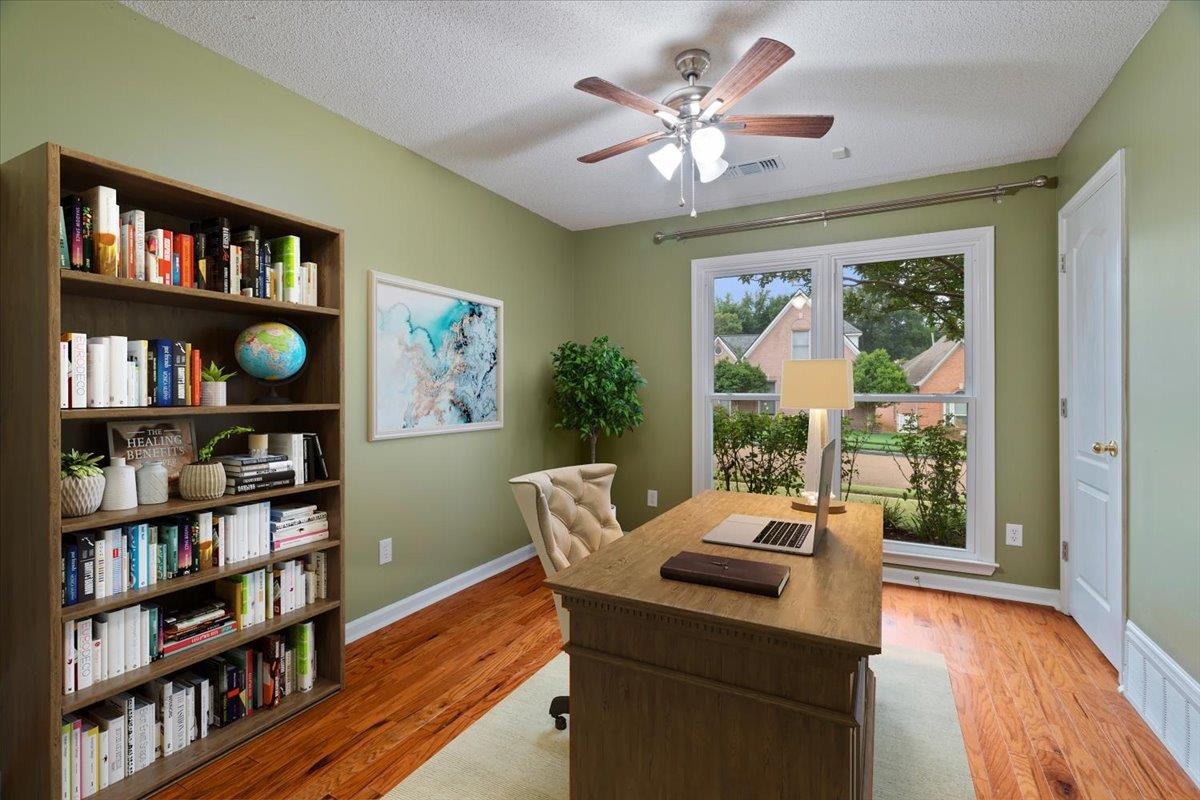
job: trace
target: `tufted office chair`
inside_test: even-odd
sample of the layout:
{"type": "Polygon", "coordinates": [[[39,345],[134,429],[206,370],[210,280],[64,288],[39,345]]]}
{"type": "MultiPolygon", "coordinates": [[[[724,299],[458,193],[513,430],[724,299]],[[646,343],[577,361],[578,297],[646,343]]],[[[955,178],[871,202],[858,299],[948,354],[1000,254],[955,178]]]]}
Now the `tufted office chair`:
{"type": "MultiPolygon", "coordinates": [[[[581,560],[599,548],[623,536],[611,505],[611,486],[616,470],[615,464],[587,464],[539,471],[512,478],[509,482],[547,577],[581,560]]],[[[564,730],[569,706],[568,697],[560,696],[551,700],[550,713],[558,730],[564,730]]],[[[553,596],[564,642],[569,641],[569,619],[558,595],[553,596]]]]}

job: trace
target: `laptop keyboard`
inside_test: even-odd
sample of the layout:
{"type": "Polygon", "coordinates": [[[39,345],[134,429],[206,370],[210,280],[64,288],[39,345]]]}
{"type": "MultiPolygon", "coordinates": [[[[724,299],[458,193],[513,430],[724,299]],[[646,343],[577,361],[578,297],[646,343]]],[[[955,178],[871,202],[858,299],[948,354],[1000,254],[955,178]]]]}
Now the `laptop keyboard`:
{"type": "Polygon", "coordinates": [[[754,539],[754,543],[799,550],[812,528],[811,524],[773,520],[768,522],[754,539]]]}

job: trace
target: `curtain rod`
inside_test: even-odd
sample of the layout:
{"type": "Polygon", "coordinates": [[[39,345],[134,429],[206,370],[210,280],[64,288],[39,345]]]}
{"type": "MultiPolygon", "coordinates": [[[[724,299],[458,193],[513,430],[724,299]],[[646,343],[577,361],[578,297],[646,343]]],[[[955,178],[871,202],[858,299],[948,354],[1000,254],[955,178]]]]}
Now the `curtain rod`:
{"type": "Polygon", "coordinates": [[[831,220],[985,198],[999,199],[1004,196],[1012,195],[1025,188],[1057,188],[1058,178],[1039,175],[1029,180],[874,203],[857,205],[747,221],[709,227],[669,232],[656,232],[653,236],[654,243],[659,244],[669,240],[681,241],[687,239],[831,220]]]}

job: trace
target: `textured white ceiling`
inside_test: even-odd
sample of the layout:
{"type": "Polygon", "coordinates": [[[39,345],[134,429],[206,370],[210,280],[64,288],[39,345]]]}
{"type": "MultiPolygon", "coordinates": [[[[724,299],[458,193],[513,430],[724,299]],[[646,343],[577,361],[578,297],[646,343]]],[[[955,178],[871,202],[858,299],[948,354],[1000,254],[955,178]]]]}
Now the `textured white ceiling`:
{"type": "Polygon", "coordinates": [[[703,46],[714,58],[705,82],[711,85],[760,35],[790,44],[797,56],[737,105],[736,113],[831,113],[837,121],[822,141],[731,136],[726,158],[733,163],[778,155],[785,170],[697,188],[699,209],[723,208],[1055,155],[1167,2],[1150,2],[773,2],[288,2],[123,0],[128,7],[571,230],[677,215],[678,186],[664,182],[645,159],[648,147],[590,166],[574,160],[581,154],[660,128],[658,121],[571,89],[575,80],[594,74],[656,99],[682,84],[672,65],[676,51],[703,46]],[[848,146],[852,157],[834,161],[831,149],[848,146]]]}

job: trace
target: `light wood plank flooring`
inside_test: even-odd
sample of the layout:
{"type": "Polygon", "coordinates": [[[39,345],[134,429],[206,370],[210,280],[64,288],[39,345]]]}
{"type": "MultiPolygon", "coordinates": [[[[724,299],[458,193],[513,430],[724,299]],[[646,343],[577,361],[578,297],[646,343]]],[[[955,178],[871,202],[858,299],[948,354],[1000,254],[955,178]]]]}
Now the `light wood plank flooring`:
{"type": "MultiPolygon", "coordinates": [[[[533,559],[348,646],[346,690],[327,702],[247,744],[155,796],[160,800],[226,798],[303,798],[338,800],[380,797],[560,651],[558,627],[537,560],[533,559]]],[[[946,657],[978,798],[1200,799],[1200,793],[1116,690],[1116,673],[1068,616],[1040,607],[886,584],[884,591],[884,642],[940,652],[946,657]]]]}

